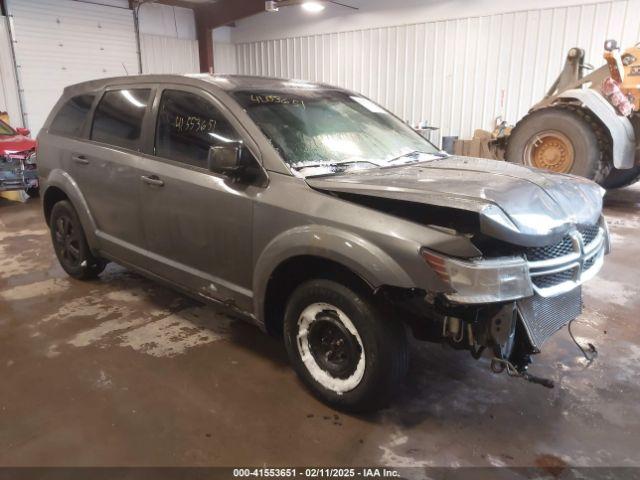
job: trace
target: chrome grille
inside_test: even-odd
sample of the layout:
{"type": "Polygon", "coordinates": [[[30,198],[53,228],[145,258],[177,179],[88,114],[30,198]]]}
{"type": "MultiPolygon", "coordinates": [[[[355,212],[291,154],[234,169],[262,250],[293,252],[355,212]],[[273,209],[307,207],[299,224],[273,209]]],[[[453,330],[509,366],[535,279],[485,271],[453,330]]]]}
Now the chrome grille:
{"type": "Polygon", "coordinates": [[[585,271],[590,269],[593,266],[597,259],[598,258],[597,255],[595,255],[590,258],[586,260],[585,260],[583,268],[585,271]]]}
{"type": "Polygon", "coordinates": [[[593,225],[591,226],[583,227],[579,227],[578,230],[582,237],[584,245],[588,245],[593,242],[599,232],[600,228],[598,225],[593,225]]]}
{"type": "Polygon", "coordinates": [[[541,247],[530,247],[525,250],[525,255],[528,261],[538,261],[565,256],[573,252],[573,243],[570,236],[566,235],[561,241],[553,245],[541,247]]]}
{"type": "Polygon", "coordinates": [[[548,288],[562,283],[568,281],[574,280],[576,276],[576,268],[574,268],[554,273],[538,276],[532,278],[532,282],[539,288],[548,288]]]}
{"type": "Polygon", "coordinates": [[[545,298],[537,294],[531,297],[517,301],[517,304],[519,313],[532,345],[534,348],[539,349],[546,340],[558,330],[582,313],[582,300],[581,287],[578,287],[566,293],[552,297],[545,298]]]}
{"type": "Polygon", "coordinates": [[[586,279],[591,278],[597,271],[602,263],[606,241],[606,231],[598,224],[580,227],[566,234],[560,242],[546,247],[533,247],[525,250],[525,255],[527,259],[532,283],[536,293],[544,297],[554,296],[576,287],[586,279]]]}

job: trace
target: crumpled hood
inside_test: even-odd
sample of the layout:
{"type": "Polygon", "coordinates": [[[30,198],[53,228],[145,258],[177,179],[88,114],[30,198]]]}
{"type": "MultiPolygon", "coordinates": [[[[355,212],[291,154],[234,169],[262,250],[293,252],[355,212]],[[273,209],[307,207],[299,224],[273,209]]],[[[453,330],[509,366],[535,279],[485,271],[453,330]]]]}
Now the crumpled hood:
{"type": "Polygon", "coordinates": [[[568,175],[555,174],[502,161],[465,157],[451,157],[422,163],[355,171],[337,175],[306,178],[307,183],[315,189],[408,201],[477,212],[481,215],[480,222],[483,233],[510,242],[527,246],[544,245],[558,240],[575,225],[596,223],[601,215],[603,190],[595,183],[585,179],[568,175]]]}

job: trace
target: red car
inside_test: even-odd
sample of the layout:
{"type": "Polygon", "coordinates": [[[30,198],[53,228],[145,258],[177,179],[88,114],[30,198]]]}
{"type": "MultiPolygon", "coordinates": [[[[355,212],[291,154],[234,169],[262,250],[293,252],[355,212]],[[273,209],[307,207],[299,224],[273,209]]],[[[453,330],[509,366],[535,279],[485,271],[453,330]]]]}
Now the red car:
{"type": "Polygon", "coordinates": [[[36,141],[30,138],[30,130],[23,128],[15,129],[0,119],[0,191],[17,190],[24,190],[31,198],[39,195],[39,187],[36,160],[36,141]]]}

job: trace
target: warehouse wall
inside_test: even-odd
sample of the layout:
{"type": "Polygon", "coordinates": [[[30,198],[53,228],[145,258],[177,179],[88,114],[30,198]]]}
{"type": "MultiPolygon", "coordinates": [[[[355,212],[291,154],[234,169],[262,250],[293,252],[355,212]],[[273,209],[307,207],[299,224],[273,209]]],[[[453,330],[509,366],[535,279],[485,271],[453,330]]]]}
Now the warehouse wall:
{"type": "Polygon", "coordinates": [[[424,120],[441,128],[440,134],[470,137],[476,128],[492,129],[497,116],[501,116],[513,124],[541,97],[560,71],[568,48],[579,46],[587,50],[588,60],[595,65],[602,65],[602,46],[606,37],[618,38],[623,45],[631,45],[640,40],[640,0],[623,0],[544,8],[536,8],[553,2],[460,2],[430,2],[426,8],[449,6],[453,18],[434,20],[428,17],[418,23],[420,10],[398,12],[399,17],[384,15],[384,11],[332,18],[337,31],[284,37],[288,34],[318,31],[330,28],[331,20],[322,20],[314,27],[312,21],[291,17],[300,14],[298,9],[276,14],[261,14],[241,22],[230,36],[236,45],[236,72],[246,74],[291,77],[326,82],[359,91],[379,102],[412,123],[424,120]],[[484,8],[485,12],[518,8],[524,5],[537,6],[524,10],[454,18],[457,12],[463,13],[484,8]],[[362,15],[372,23],[412,18],[412,23],[362,29],[362,15]],[[344,30],[350,22],[358,29],[344,30]],[[276,35],[284,35],[276,39],[267,38],[276,35]],[[280,23],[288,20],[289,28],[280,23]]]}
{"type": "Polygon", "coordinates": [[[236,61],[237,59],[235,44],[231,41],[231,35],[232,27],[224,26],[213,30],[212,33],[213,48],[214,72],[218,74],[231,74],[236,73],[238,69],[236,61]]]}
{"type": "Polygon", "coordinates": [[[65,86],[90,79],[138,73],[138,54],[132,15],[125,0],[121,5],[111,0],[115,7],[68,0],[8,0],[7,5],[13,22],[18,80],[23,93],[23,113],[27,124],[35,137],[65,86]]]}
{"type": "Polygon", "coordinates": [[[344,0],[343,4],[354,6],[357,10],[350,9],[336,4],[326,3],[326,9],[320,14],[310,14],[296,7],[282,8],[277,14],[266,12],[241,20],[232,31],[232,40],[237,43],[271,39],[332,33],[411,24],[419,22],[447,20],[466,17],[484,16],[531,9],[543,9],[591,3],[599,0],[416,0],[344,0]]]}
{"type": "Polygon", "coordinates": [[[18,88],[15,73],[15,69],[11,47],[8,22],[6,17],[0,15],[0,111],[7,111],[13,126],[23,126],[18,94],[18,88]]]}
{"type": "Polygon", "coordinates": [[[199,72],[199,65],[198,48],[194,15],[192,9],[156,4],[143,4],[140,10],[140,34],[142,65],[142,73],[178,73],[176,74],[199,72]]]}
{"type": "MultiPolygon", "coordinates": [[[[138,74],[140,70],[133,15],[126,0],[73,1],[69,0],[8,0],[7,3],[16,41],[15,46],[19,84],[23,91],[22,98],[25,122],[35,137],[65,86],[92,79],[105,77],[138,74]]],[[[191,9],[158,5],[143,5],[140,11],[140,44],[142,69],[143,73],[183,73],[199,71],[198,51],[193,13],[191,9]]],[[[13,106],[12,121],[17,124],[21,123],[18,92],[11,78],[10,49],[4,47],[3,34],[8,38],[6,26],[3,21],[0,30],[0,65],[2,76],[0,83],[0,109],[4,102],[13,106]]]]}

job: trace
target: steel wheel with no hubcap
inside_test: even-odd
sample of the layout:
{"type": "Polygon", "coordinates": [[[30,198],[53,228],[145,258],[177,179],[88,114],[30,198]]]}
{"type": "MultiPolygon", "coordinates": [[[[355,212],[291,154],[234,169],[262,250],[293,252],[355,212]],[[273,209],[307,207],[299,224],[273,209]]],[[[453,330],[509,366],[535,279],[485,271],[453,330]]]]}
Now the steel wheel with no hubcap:
{"type": "Polygon", "coordinates": [[[524,155],[524,164],[558,173],[569,173],[573,167],[575,154],[574,153],[574,148],[568,137],[559,131],[551,130],[538,133],[529,141],[525,148],[524,155]]]}
{"type": "Polygon", "coordinates": [[[338,393],[346,392],[356,388],[364,376],[365,364],[365,354],[361,339],[354,325],[344,312],[332,305],[321,303],[315,303],[305,308],[301,313],[298,320],[297,346],[302,360],[312,377],[324,387],[338,393]]]}

